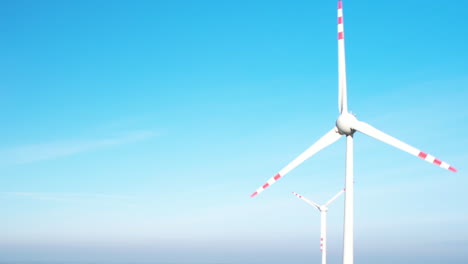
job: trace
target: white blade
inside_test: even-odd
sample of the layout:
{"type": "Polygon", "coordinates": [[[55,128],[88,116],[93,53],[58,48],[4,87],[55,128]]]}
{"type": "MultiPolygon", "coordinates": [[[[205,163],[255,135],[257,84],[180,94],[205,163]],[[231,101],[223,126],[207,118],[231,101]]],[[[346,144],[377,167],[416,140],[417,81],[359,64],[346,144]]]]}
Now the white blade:
{"type": "Polygon", "coordinates": [[[347,102],[347,90],[346,75],[345,54],[344,31],[343,16],[342,1],[340,0],[338,3],[338,66],[339,88],[338,105],[340,114],[348,111],[347,102]]]}
{"type": "Polygon", "coordinates": [[[325,204],[327,207],[342,194],[345,190],[344,188],[343,190],[342,190],[339,192],[333,197],[325,204]]]}
{"type": "Polygon", "coordinates": [[[406,152],[423,159],[438,166],[451,171],[456,172],[457,170],[453,167],[449,165],[449,164],[438,159],[433,156],[419,150],[389,135],[388,135],[381,131],[364,122],[358,121],[353,125],[353,129],[354,129],[374,138],[386,143],[406,152]]]}
{"type": "Polygon", "coordinates": [[[252,192],[251,197],[255,196],[263,191],[282,177],[298,166],[303,162],[324,148],[338,140],[342,136],[338,133],[338,129],[335,127],[327,133],[304,152],[291,162],[274,176],[269,179],[266,183],[259,188],[253,193],[252,192]]]}
{"type": "Polygon", "coordinates": [[[303,200],[309,204],[315,207],[320,210],[320,206],[314,202],[310,200],[309,200],[301,195],[294,192],[293,193],[294,195],[303,200]]]}

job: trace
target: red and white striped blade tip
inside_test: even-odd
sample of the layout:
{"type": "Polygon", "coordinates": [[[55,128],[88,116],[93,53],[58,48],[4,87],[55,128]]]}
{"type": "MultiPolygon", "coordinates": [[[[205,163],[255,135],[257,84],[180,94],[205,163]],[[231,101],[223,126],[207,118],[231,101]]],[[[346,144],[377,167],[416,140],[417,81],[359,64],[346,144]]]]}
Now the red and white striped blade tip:
{"type": "Polygon", "coordinates": [[[299,193],[292,192],[294,195],[300,198],[302,198],[302,195],[298,194],[299,193]]]}
{"type": "Polygon", "coordinates": [[[342,11],[342,1],[338,1],[338,8],[339,12],[338,19],[338,23],[339,27],[338,32],[338,39],[340,40],[344,39],[343,26],[343,15],[341,9],[342,11]]]}
{"type": "Polygon", "coordinates": [[[447,169],[453,172],[457,172],[457,169],[442,161],[438,159],[433,156],[421,151],[420,151],[418,155],[418,157],[419,157],[438,166],[442,168],[447,169]]]}
{"type": "Polygon", "coordinates": [[[252,193],[250,197],[253,197],[257,195],[263,191],[268,187],[274,183],[281,178],[281,176],[278,172],[276,175],[271,178],[263,185],[253,193],[252,193]]]}

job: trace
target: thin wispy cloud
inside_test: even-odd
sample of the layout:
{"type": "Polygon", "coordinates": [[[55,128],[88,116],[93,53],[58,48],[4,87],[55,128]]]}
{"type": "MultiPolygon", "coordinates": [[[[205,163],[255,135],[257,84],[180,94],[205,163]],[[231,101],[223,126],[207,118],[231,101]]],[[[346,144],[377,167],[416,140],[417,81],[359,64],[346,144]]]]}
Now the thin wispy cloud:
{"type": "Polygon", "coordinates": [[[127,144],[148,139],[156,135],[155,131],[149,130],[140,130],[126,133],[124,135],[112,137],[96,139],[81,139],[58,141],[19,146],[6,149],[0,150],[0,156],[3,163],[10,163],[21,164],[54,159],[79,153],[115,146],[127,144]]]}
{"type": "Polygon", "coordinates": [[[96,203],[94,202],[112,203],[125,205],[130,206],[136,206],[136,201],[137,197],[130,195],[121,195],[94,193],[84,193],[62,192],[0,192],[0,195],[19,198],[27,198],[35,200],[51,201],[58,202],[73,202],[71,203],[91,202],[96,203]]]}

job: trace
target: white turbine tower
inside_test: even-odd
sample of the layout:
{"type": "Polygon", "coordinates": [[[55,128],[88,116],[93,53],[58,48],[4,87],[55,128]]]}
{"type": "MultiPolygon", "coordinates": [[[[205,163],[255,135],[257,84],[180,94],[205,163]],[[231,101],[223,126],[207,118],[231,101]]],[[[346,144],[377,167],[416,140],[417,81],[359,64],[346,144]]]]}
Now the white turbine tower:
{"type": "Polygon", "coordinates": [[[321,214],[321,234],[320,243],[322,255],[322,264],[326,264],[327,239],[326,228],[327,230],[326,222],[326,218],[328,210],[328,206],[344,192],[344,190],[342,190],[339,192],[326,203],[323,205],[319,205],[316,203],[294,192],[292,193],[309,204],[313,206],[319,210],[321,214]]]}
{"type": "Polygon", "coordinates": [[[353,184],[353,134],[358,131],[413,155],[423,159],[440,167],[451,171],[456,172],[455,168],[440,160],[391,136],[386,134],[366,123],[358,120],[355,116],[348,111],[347,99],[346,76],[345,58],[344,37],[343,16],[342,1],[338,0],[338,73],[339,79],[338,102],[339,116],[334,127],[327,133],[304,152],[291,162],[252,194],[251,197],[254,197],[309,158],[324,148],[338,140],[341,136],[346,136],[346,153],[345,186],[346,191],[345,200],[344,234],[343,239],[343,264],[353,264],[354,259],[353,252],[353,236],[353,204],[354,191],[353,184]]]}

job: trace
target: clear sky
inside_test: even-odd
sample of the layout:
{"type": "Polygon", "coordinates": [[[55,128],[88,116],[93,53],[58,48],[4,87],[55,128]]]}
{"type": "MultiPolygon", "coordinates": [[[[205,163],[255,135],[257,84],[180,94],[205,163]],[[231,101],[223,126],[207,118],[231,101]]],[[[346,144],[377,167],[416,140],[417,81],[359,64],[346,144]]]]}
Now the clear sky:
{"type": "MultiPolygon", "coordinates": [[[[319,203],[326,201],[343,187],[345,140],[341,140],[316,155],[256,198],[248,197],[252,192],[331,128],[337,117],[337,68],[336,1],[213,1],[209,0],[185,1],[3,1],[0,7],[0,139],[0,262],[23,261],[110,263],[116,262],[187,263],[319,263],[319,214],[291,194],[295,191],[319,203]]],[[[462,135],[468,130],[468,31],[466,27],[467,1],[356,1],[344,1],[349,107],[362,120],[455,166],[460,172],[451,173],[361,134],[355,135],[355,233],[356,263],[468,263],[467,150],[468,140],[462,135]]],[[[343,198],[339,198],[329,209],[329,260],[334,263],[340,263],[342,243],[343,198]]]]}

